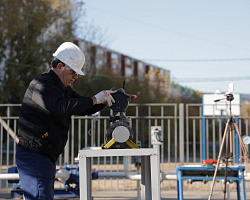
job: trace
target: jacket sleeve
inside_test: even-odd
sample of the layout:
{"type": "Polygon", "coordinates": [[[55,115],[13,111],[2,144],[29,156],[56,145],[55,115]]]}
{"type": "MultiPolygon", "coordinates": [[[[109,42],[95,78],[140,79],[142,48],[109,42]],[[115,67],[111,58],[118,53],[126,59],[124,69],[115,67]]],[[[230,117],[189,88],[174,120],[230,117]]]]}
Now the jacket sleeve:
{"type": "Polygon", "coordinates": [[[46,110],[52,115],[57,118],[60,118],[67,117],[72,115],[81,113],[88,112],[93,109],[93,102],[91,98],[92,97],[78,97],[77,92],[73,98],[72,98],[58,89],[58,86],[56,85],[52,82],[48,80],[45,80],[41,81],[33,82],[33,87],[30,88],[34,91],[30,91],[31,97],[32,100],[41,107],[46,110]]]}
{"type": "Polygon", "coordinates": [[[103,109],[106,105],[102,104],[97,104],[95,105],[91,108],[87,110],[84,112],[77,114],[82,116],[86,115],[90,115],[95,113],[103,109]]]}
{"type": "MultiPolygon", "coordinates": [[[[95,104],[97,105],[93,105],[92,107],[85,111],[77,114],[82,116],[86,115],[90,115],[95,113],[101,110],[105,107],[107,106],[103,104],[95,104]]],[[[71,93],[71,97],[76,98],[83,98],[85,97],[81,96],[71,88],[69,88],[69,89],[71,93]]]]}
{"type": "MultiPolygon", "coordinates": [[[[97,104],[93,106],[87,110],[83,112],[77,114],[82,116],[86,115],[90,115],[95,113],[101,110],[105,107],[107,106],[103,104],[97,104]]],[[[71,93],[71,97],[76,98],[83,98],[85,97],[81,96],[71,88],[69,88],[69,89],[71,93]]]]}

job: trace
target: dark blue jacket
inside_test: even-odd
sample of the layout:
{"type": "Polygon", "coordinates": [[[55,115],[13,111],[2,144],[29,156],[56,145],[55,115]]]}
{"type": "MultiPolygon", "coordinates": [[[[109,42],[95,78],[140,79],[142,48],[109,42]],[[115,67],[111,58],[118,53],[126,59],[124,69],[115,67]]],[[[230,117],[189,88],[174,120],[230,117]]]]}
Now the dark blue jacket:
{"type": "Polygon", "coordinates": [[[70,87],[65,87],[52,69],[47,73],[43,73],[32,80],[25,94],[20,112],[19,121],[19,127],[18,134],[19,142],[18,146],[24,149],[40,154],[49,156],[54,163],[60,154],[61,154],[68,138],[68,133],[71,121],[71,116],[76,114],[79,115],[87,115],[92,114],[104,108],[105,105],[101,104],[93,106],[93,102],[91,97],[85,97],[81,96],[70,87]]]}

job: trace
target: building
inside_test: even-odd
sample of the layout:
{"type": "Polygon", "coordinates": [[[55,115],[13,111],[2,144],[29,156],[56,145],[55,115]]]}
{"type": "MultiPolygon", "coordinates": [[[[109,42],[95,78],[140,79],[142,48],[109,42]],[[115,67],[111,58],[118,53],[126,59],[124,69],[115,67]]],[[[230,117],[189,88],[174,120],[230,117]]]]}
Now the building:
{"type": "Polygon", "coordinates": [[[86,58],[85,64],[83,69],[84,73],[90,76],[97,76],[101,74],[109,74],[122,77],[128,78],[132,78],[137,79],[142,81],[147,79],[151,85],[152,84],[160,88],[164,91],[168,91],[170,84],[170,71],[151,64],[145,62],[131,57],[118,52],[116,52],[107,48],[102,47],[81,39],[78,39],[73,42],[77,45],[84,51],[86,58]]]}

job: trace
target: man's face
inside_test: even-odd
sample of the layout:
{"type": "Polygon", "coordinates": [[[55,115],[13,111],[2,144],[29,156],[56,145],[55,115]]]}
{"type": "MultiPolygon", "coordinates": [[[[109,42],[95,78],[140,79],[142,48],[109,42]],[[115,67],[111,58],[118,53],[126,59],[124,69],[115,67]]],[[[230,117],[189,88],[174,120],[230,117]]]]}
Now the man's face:
{"type": "MultiPolygon", "coordinates": [[[[60,73],[58,75],[62,83],[65,87],[71,86],[71,84],[76,80],[74,79],[78,79],[78,75],[75,71],[68,67],[61,66],[60,69],[60,73]]],[[[58,65],[62,64],[63,63],[59,63],[58,65]]]]}

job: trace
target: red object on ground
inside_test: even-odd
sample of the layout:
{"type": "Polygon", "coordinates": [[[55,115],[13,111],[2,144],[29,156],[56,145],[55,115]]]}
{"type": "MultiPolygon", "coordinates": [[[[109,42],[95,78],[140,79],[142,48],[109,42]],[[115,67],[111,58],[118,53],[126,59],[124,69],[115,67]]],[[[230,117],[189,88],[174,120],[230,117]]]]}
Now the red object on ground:
{"type": "Polygon", "coordinates": [[[203,160],[204,165],[205,164],[208,164],[217,163],[217,160],[215,159],[206,159],[208,160],[203,160]]]}

